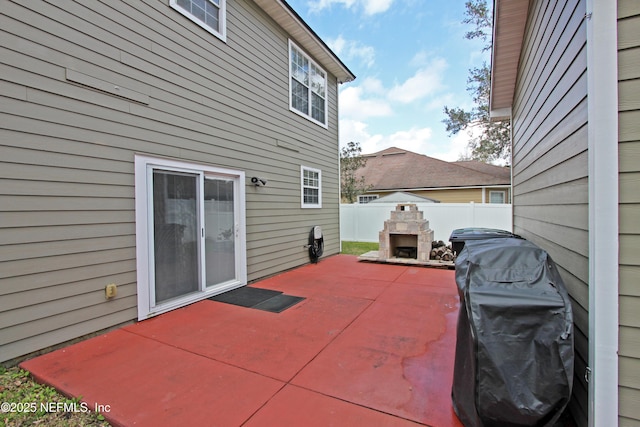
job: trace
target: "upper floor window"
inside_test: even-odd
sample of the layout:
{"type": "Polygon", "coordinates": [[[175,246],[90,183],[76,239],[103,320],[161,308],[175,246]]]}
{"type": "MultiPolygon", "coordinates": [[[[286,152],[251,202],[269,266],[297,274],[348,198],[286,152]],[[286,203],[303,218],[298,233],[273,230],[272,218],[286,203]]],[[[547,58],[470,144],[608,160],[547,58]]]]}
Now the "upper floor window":
{"type": "Polygon", "coordinates": [[[292,42],[289,40],[290,84],[290,109],[295,112],[302,115],[327,128],[327,73],[321,68],[308,56],[292,42]]]}
{"type": "Polygon", "coordinates": [[[226,40],[226,0],[170,0],[170,6],[206,30],[223,40],[226,40]]]}
{"type": "Polygon", "coordinates": [[[302,199],[301,208],[322,208],[321,185],[321,171],[317,169],[301,166],[301,195],[302,199]]]}

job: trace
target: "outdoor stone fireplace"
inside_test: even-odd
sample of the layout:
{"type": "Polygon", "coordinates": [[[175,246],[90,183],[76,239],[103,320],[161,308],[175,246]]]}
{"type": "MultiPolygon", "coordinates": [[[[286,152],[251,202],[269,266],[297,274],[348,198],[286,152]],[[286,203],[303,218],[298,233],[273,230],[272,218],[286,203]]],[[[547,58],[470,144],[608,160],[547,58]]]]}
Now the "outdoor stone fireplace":
{"type": "Polygon", "coordinates": [[[391,211],[391,219],[384,221],[384,229],[379,232],[379,244],[378,259],[385,260],[395,258],[402,258],[415,259],[419,262],[428,262],[429,260],[434,234],[433,230],[429,229],[429,223],[423,217],[423,212],[418,210],[417,205],[413,204],[397,204],[395,211],[391,211]]]}

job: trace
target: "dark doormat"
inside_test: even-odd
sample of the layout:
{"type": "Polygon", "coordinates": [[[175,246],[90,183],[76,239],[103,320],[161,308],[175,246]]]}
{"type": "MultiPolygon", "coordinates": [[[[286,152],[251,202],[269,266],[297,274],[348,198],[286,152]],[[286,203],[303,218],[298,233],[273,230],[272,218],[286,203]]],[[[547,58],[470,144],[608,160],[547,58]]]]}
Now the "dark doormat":
{"type": "Polygon", "coordinates": [[[281,291],[245,286],[209,298],[209,300],[216,301],[249,308],[253,308],[274,313],[279,313],[303,300],[303,297],[297,297],[283,294],[281,291]]]}
{"type": "Polygon", "coordinates": [[[244,286],[209,298],[209,299],[215,301],[246,307],[252,307],[273,297],[282,294],[282,292],[273,290],[244,286]]]}
{"type": "Polygon", "coordinates": [[[253,308],[261,310],[275,313],[279,313],[293,306],[306,298],[282,294],[273,297],[252,307],[253,308]]]}

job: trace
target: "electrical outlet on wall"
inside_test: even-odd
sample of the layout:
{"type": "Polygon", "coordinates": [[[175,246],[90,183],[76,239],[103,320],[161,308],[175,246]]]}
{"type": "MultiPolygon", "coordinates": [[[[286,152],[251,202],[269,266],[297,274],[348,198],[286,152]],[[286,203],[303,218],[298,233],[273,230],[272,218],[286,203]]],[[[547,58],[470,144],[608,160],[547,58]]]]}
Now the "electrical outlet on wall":
{"type": "Polygon", "coordinates": [[[117,294],[117,288],[116,284],[108,284],[105,289],[105,295],[106,299],[110,299],[115,297],[117,294]]]}

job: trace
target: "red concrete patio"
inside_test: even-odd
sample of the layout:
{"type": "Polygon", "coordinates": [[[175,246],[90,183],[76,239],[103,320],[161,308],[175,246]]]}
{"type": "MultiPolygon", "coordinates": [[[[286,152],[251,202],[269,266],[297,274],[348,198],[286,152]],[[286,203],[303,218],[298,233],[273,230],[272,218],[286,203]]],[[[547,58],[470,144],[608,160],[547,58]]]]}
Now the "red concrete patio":
{"type": "Polygon", "coordinates": [[[279,314],[206,300],[24,362],[21,366],[32,373],[37,380],[51,385],[69,396],[80,396],[92,409],[96,404],[108,406],[102,415],[115,426],[396,426],[425,425],[442,427],[461,426],[453,410],[450,396],[455,348],[455,329],[459,302],[452,270],[358,262],[355,256],[337,255],[256,283],[251,286],[277,290],[307,299],[279,314]]]}

